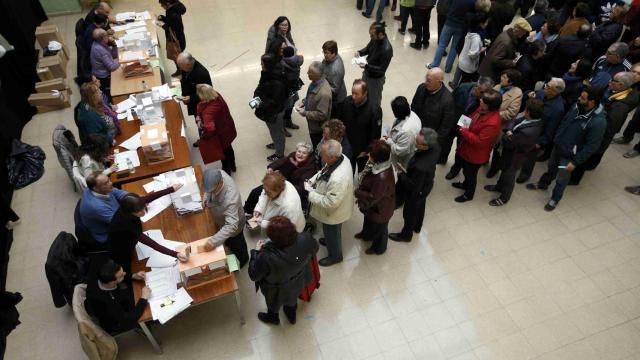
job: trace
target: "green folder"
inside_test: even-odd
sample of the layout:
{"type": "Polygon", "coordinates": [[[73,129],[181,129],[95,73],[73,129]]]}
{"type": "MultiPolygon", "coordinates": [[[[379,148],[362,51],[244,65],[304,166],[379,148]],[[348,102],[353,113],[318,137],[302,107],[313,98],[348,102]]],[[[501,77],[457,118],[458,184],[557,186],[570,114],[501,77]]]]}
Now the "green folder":
{"type": "Polygon", "coordinates": [[[227,261],[229,272],[234,272],[239,270],[240,269],[239,262],[235,254],[229,254],[231,255],[227,255],[227,261]]]}

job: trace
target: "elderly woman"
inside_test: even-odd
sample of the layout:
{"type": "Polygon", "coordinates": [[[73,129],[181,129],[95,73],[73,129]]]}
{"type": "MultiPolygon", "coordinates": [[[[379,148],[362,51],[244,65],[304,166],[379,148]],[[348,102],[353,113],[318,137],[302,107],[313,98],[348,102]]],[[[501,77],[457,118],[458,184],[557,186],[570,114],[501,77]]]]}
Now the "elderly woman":
{"type": "Polygon", "coordinates": [[[286,181],[284,176],[278,172],[269,172],[264,177],[262,182],[263,186],[263,190],[253,211],[253,219],[260,222],[261,228],[266,228],[269,223],[268,219],[277,216],[283,216],[289,219],[296,226],[296,231],[301,232],[304,230],[305,224],[304,214],[302,210],[300,197],[295,188],[290,182],[286,181]]]}
{"type": "Polygon", "coordinates": [[[346,133],[346,128],[343,122],[338,119],[331,119],[322,124],[322,138],[315,150],[314,155],[317,169],[323,166],[320,155],[320,151],[323,144],[330,140],[335,140],[341,143],[342,148],[342,152],[346,157],[350,159],[352,155],[352,149],[348,139],[345,135],[346,133]]]}
{"type": "Polygon", "coordinates": [[[85,142],[89,134],[96,133],[101,134],[106,137],[109,144],[115,144],[114,138],[118,130],[112,118],[105,113],[103,103],[102,92],[97,85],[90,83],[86,83],[81,86],[81,97],[82,99],[77,108],[77,123],[81,142],[85,142]]]}
{"type": "Polygon", "coordinates": [[[415,137],[421,129],[421,120],[411,109],[406,97],[400,96],[394,99],[391,103],[392,112],[396,118],[388,135],[384,135],[383,138],[390,146],[391,152],[391,163],[396,168],[406,169],[407,165],[415,150],[414,145],[415,141],[415,137]]]}
{"type": "Polygon", "coordinates": [[[455,201],[461,203],[469,201],[473,199],[477,182],[477,174],[481,165],[487,163],[494,143],[501,130],[500,108],[502,101],[502,97],[499,91],[491,89],[484,93],[480,101],[480,107],[470,115],[471,120],[471,124],[467,127],[459,129],[459,143],[456,153],[456,161],[462,164],[464,177],[464,181],[452,183],[452,187],[464,190],[463,194],[455,198],[455,201]]]}
{"type": "MultiPolygon", "coordinates": [[[[306,203],[307,193],[304,189],[304,181],[312,177],[315,173],[316,169],[312,154],[312,148],[310,144],[303,142],[296,144],[296,150],[287,156],[268,165],[267,170],[268,173],[277,172],[281,173],[287,181],[293,185],[297,191],[302,201],[306,203]]],[[[263,190],[263,186],[261,185],[251,191],[244,205],[245,214],[252,214],[254,209],[263,190]]]]}
{"type": "Polygon", "coordinates": [[[263,322],[276,325],[280,324],[279,311],[281,306],[290,324],[296,324],[297,299],[302,290],[312,279],[309,263],[319,249],[318,244],[309,232],[297,233],[294,225],[285,216],[278,216],[270,219],[266,232],[268,239],[258,241],[255,250],[251,250],[248,273],[252,281],[256,282],[256,290],[259,288],[264,296],[267,307],[267,312],[258,312],[258,318],[263,322]]]}
{"type": "Polygon", "coordinates": [[[235,124],[228,107],[222,96],[214,90],[212,86],[207,84],[197,84],[196,89],[200,101],[197,106],[197,111],[196,122],[198,126],[200,137],[198,141],[198,146],[204,162],[206,164],[219,160],[222,162],[222,169],[229,174],[236,171],[235,155],[231,144],[237,135],[235,124]]]}
{"type": "Polygon", "coordinates": [[[371,241],[371,245],[364,253],[381,255],[387,250],[388,234],[388,223],[393,214],[395,207],[395,179],[390,160],[391,148],[384,140],[377,140],[372,143],[368,161],[359,176],[359,185],[354,193],[359,209],[364,215],[363,229],[354,237],[367,241],[371,241]]]}
{"type": "Polygon", "coordinates": [[[289,19],[285,16],[279,16],[275,21],[273,25],[269,28],[267,40],[266,39],[265,53],[269,53],[272,49],[273,44],[277,40],[283,40],[286,46],[290,46],[295,48],[295,44],[291,35],[291,25],[289,19]]]}
{"type": "MultiPolygon", "coordinates": [[[[523,94],[522,90],[518,86],[521,79],[521,74],[518,70],[512,69],[507,69],[502,72],[500,79],[500,83],[494,87],[502,96],[502,102],[499,110],[502,129],[507,129],[520,110],[523,94]]],[[[499,138],[496,138],[497,141],[493,149],[493,155],[491,162],[490,170],[486,174],[487,178],[492,178],[499,172],[502,165],[501,151],[499,138]]]]}
{"type": "Polygon", "coordinates": [[[88,136],[86,140],[79,149],[80,155],[77,162],[81,175],[86,178],[90,174],[96,172],[101,172],[105,175],[108,175],[117,170],[117,164],[112,164],[109,168],[104,165],[113,161],[113,155],[109,155],[110,151],[110,145],[105,137],[101,134],[93,133],[88,136]]]}
{"type": "Polygon", "coordinates": [[[93,35],[94,41],[90,50],[91,73],[99,79],[101,84],[101,89],[106,95],[111,103],[110,87],[111,89],[111,73],[119,68],[117,48],[113,42],[113,38],[104,29],[98,28],[94,30],[93,35]]]}

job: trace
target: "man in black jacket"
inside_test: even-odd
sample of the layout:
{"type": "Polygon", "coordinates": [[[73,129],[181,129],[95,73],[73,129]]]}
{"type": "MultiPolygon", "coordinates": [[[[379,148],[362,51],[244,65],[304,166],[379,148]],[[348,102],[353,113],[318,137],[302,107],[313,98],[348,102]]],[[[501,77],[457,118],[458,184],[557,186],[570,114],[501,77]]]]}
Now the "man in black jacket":
{"type": "Polygon", "coordinates": [[[379,105],[373,104],[369,96],[368,83],[361,79],[356,79],[353,84],[352,89],[352,95],[347,97],[340,105],[339,118],[344,124],[346,128],[346,136],[352,148],[351,164],[354,172],[356,161],[361,172],[368,160],[367,149],[372,140],[379,139],[381,135],[382,111],[379,105]]]}
{"type": "MultiPolygon", "coordinates": [[[[176,63],[181,72],[181,86],[182,96],[178,97],[178,99],[187,105],[188,115],[196,115],[197,104],[201,101],[196,92],[196,86],[199,84],[205,84],[212,85],[211,77],[207,69],[200,63],[188,52],[185,51],[180,53],[176,59],[176,63]]],[[[197,143],[194,143],[194,147],[197,147],[197,143]]]]}
{"type": "Polygon", "coordinates": [[[441,147],[445,144],[450,133],[456,122],[455,113],[455,104],[451,92],[443,85],[444,77],[444,72],[439,68],[433,68],[428,70],[425,76],[425,82],[419,85],[413,98],[411,104],[411,110],[417,114],[421,121],[423,127],[431,128],[438,133],[438,141],[441,147]]]}
{"type": "Polygon", "coordinates": [[[585,24],[580,26],[576,35],[560,36],[553,46],[547,52],[545,56],[545,60],[549,65],[549,75],[556,77],[562,77],[570,68],[572,63],[581,58],[590,58],[592,51],[588,42],[589,35],[591,34],[591,27],[585,24]]]}
{"type": "MultiPolygon", "coordinates": [[[[100,326],[107,332],[111,334],[117,334],[135,328],[144,311],[151,293],[151,290],[146,286],[142,288],[140,299],[134,305],[132,292],[130,286],[125,288],[120,285],[124,280],[126,275],[121,266],[116,263],[112,260],[108,260],[100,268],[97,274],[92,275],[88,282],[87,289],[87,297],[85,301],[85,307],[88,313],[97,318],[100,326]]],[[[130,276],[136,280],[144,280],[144,270],[130,276]]]]}
{"type": "Polygon", "coordinates": [[[501,174],[496,185],[487,185],[483,188],[488,191],[496,192],[500,192],[500,196],[490,201],[488,205],[495,206],[500,206],[504,205],[509,201],[513,191],[515,183],[516,174],[530,152],[535,150],[536,143],[543,129],[543,123],[542,119],[544,104],[540,99],[532,98],[527,101],[524,116],[513,121],[502,138],[502,151],[503,161],[501,174]]]}
{"type": "Polygon", "coordinates": [[[362,79],[367,82],[368,90],[368,98],[376,107],[380,107],[382,96],[383,87],[385,82],[385,74],[388,67],[393,56],[393,49],[386,35],[384,23],[379,23],[373,22],[369,29],[370,41],[365,48],[358,51],[355,55],[356,57],[367,56],[367,63],[359,66],[364,69],[362,79]]]}
{"type": "Polygon", "coordinates": [[[404,224],[401,232],[389,234],[389,238],[394,241],[403,242],[410,242],[413,236],[412,232],[419,233],[421,230],[425,213],[426,199],[433,187],[433,182],[440,151],[440,147],[438,143],[438,135],[433,129],[427,128],[423,128],[416,137],[416,152],[409,162],[406,171],[399,171],[396,186],[396,209],[404,204],[403,213],[404,224]]]}

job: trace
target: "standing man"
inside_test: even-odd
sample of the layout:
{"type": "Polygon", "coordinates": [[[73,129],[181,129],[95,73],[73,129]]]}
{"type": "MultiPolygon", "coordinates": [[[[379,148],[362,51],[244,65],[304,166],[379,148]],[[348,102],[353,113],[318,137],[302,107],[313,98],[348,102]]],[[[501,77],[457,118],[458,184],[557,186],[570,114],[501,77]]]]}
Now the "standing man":
{"type": "Polygon", "coordinates": [[[629,72],[631,69],[631,63],[625,58],[629,52],[629,47],[626,43],[620,42],[616,42],[609,47],[605,55],[603,55],[594,62],[593,69],[593,73],[592,77],[589,81],[592,86],[599,89],[605,89],[609,81],[613,79],[614,75],[620,72],[629,72]]]}
{"type": "Polygon", "coordinates": [[[332,96],[332,90],[330,84],[322,75],[322,66],[320,62],[314,61],[309,66],[307,74],[311,82],[308,88],[307,95],[296,108],[300,115],[307,119],[310,137],[314,148],[315,149],[322,138],[322,124],[328,120],[331,112],[332,96]]]}
{"type": "Polygon", "coordinates": [[[418,50],[429,47],[430,32],[429,27],[431,12],[435,5],[436,0],[416,0],[413,10],[413,15],[412,19],[413,23],[413,27],[416,37],[414,43],[410,43],[411,48],[418,50]]]}
{"type": "Polygon", "coordinates": [[[109,24],[113,23],[117,25],[121,25],[125,23],[125,21],[117,21],[112,17],[110,16],[112,9],[110,5],[106,2],[100,2],[89,11],[84,20],[85,27],[90,24],[95,23],[95,16],[99,14],[106,16],[108,21],[105,26],[105,30],[110,30],[113,32],[110,28],[109,24]]]}
{"type": "Polygon", "coordinates": [[[323,67],[323,74],[331,86],[332,96],[332,114],[331,118],[334,118],[337,113],[338,107],[337,105],[343,101],[347,97],[346,86],[344,81],[345,71],[343,61],[338,52],[337,42],[331,40],[325,42],[322,47],[324,58],[322,63],[323,67]]]}
{"type": "Polygon", "coordinates": [[[444,72],[439,68],[434,68],[427,70],[425,77],[425,82],[419,85],[412,100],[411,106],[411,110],[419,116],[423,127],[434,129],[438,134],[438,141],[441,147],[445,144],[451,131],[455,126],[457,120],[455,117],[455,104],[451,92],[443,85],[444,77],[444,72]]]}
{"type": "Polygon", "coordinates": [[[329,266],[343,261],[341,239],[341,225],[351,218],[354,201],[353,176],[351,166],[347,158],[342,153],[342,147],[338,141],[330,139],[321,146],[321,155],[322,161],[325,165],[321,170],[305,183],[305,189],[309,192],[308,199],[311,206],[311,216],[321,223],[323,228],[324,238],[319,240],[320,244],[326,246],[328,251],[328,256],[318,261],[320,266],[329,266]]]}
{"type": "MultiPolygon", "coordinates": [[[[199,84],[205,84],[212,85],[211,77],[207,69],[192,56],[189,52],[183,51],[176,59],[176,63],[181,73],[181,86],[182,96],[176,97],[187,106],[188,115],[196,115],[197,104],[201,101],[197,94],[196,87],[199,84]]],[[[192,146],[197,147],[197,141],[192,146]]]]}
{"type": "Polygon", "coordinates": [[[466,31],[466,27],[465,23],[467,13],[472,13],[475,9],[475,0],[438,0],[448,2],[446,20],[438,39],[438,46],[433,61],[427,65],[428,68],[439,67],[443,56],[448,45],[452,40],[452,44],[446,61],[445,70],[446,73],[451,72],[455,60],[457,56],[457,45],[464,36],[466,31]]]}
{"type": "Polygon", "coordinates": [[[403,214],[404,224],[401,232],[389,234],[389,238],[394,241],[401,242],[410,242],[414,232],[418,234],[421,230],[425,213],[426,199],[433,187],[436,165],[439,157],[440,147],[438,143],[438,135],[435,130],[428,128],[422,128],[415,139],[416,151],[404,171],[400,169],[396,186],[396,209],[404,204],[403,214]]]}
{"type": "Polygon", "coordinates": [[[232,178],[224,171],[217,169],[210,168],[205,170],[202,181],[202,190],[205,192],[203,202],[205,206],[209,207],[215,223],[219,230],[214,235],[210,237],[205,246],[205,251],[211,251],[218,246],[223,245],[227,246],[239,261],[241,268],[249,261],[249,255],[245,239],[243,234],[243,230],[245,223],[245,216],[240,195],[232,178]]]}
{"type": "Polygon", "coordinates": [[[562,197],[565,189],[569,182],[571,173],[578,165],[582,164],[593,154],[597,151],[607,128],[606,115],[603,107],[600,103],[600,96],[595,89],[588,87],[583,90],[575,106],[570,110],[562,121],[555,136],[555,146],[548,163],[547,172],[542,175],[538,183],[527,183],[527,189],[534,190],[546,190],[552,181],[556,179],[556,184],[553,190],[551,198],[545,206],[545,211],[553,211],[562,197]]]}
{"type": "Polygon", "coordinates": [[[367,153],[367,149],[372,140],[379,139],[381,134],[382,112],[380,106],[373,105],[368,96],[368,87],[366,81],[357,78],[352,85],[352,95],[346,98],[341,105],[339,119],[345,124],[347,138],[352,148],[351,165],[354,172],[357,164],[359,170],[362,170],[368,159],[367,153]]]}
{"type": "Polygon", "coordinates": [[[383,87],[385,82],[385,74],[388,67],[393,56],[393,49],[386,35],[385,29],[386,24],[372,23],[369,29],[370,41],[366,47],[356,52],[355,57],[367,56],[367,63],[359,66],[364,69],[362,79],[366,81],[368,88],[368,97],[374,106],[379,107],[381,103],[383,87]]]}
{"type": "Polygon", "coordinates": [[[480,75],[492,78],[494,82],[499,83],[502,72],[507,69],[513,68],[517,65],[513,61],[516,57],[516,52],[519,41],[528,35],[532,28],[525,19],[520,18],[514,22],[513,26],[500,34],[491,45],[487,51],[486,56],[480,64],[478,71],[480,75]]]}

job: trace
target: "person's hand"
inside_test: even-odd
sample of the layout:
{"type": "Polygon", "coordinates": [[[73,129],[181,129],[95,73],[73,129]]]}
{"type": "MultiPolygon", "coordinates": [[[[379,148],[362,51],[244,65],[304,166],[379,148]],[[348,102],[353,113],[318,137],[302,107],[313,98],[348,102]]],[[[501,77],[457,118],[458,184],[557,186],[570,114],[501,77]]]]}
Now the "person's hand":
{"type": "Polygon", "coordinates": [[[116,172],[118,171],[118,167],[117,163],[115,163],[111,165],[110,168],[111,172],[116,172]]]}
{"type": "Polygon", "coordinates": [[[189,256],[186,253],[178,252],[177,257],[180,262],[187,262],[189,260],[189,256]]]}
{"type": "Polygon", "coordinates": [[[258,211],[254,211],[253,213],[253,217],[256,218],[256,219],[261,217],[263,215],[258,211]]]}
{"type": "Polygon", "coordinates": [[[110,38],[111,40],[113,37],[112,35],[116,34],[114,33],[116,32],[112,29],[108,29],[110,30],[107,30],[107,34],[110,35],[111,35],[110,38]]]}
{"type": "Polygon", "coordinates": [[[174,190],[174,192],[179,190],[179,189],[183,187],[183,184],[181,183],[176,183],[172,185],[172,186],[174,190]]]}
{"type": "Polygon", "coordinates": [[[116,139],[113,139],[112,144],[112,146],[115,146],[116,144],[116,139]]]}
{"type": "Polygon", "coordinates": [[[136,280],[140,280],[143,281],[146,279],[146,275],[145,271],[140,271],[133,274],[132,275],[132,279],[136,280]]]}
{"type": "Polygon", "coordinates": [[[313,187],[310,181],[308,181],[308,180],[304,182],[304,188],[307,192],[311,192],[314,191],[313,187]]]}
{"type": "Polygon", "coordinates": [[[112,104],[110,106],[112,110],[112,111],[117,112],[117,108],[118,109],[116,105],[112,104]]]}
{"type": "Polygon", "coordinates": [[[190,96],[182,96],[181,99],[185,104],[188,104],[190,100],[190,96]]]}
{"type": "Polygon", "coordinates": [[[569,162],[566,167],[567,171],[572,172],[575,168],[576,166],[571,162],[569,162]]]}
{"type": "Polygon", "coordinates": [[[207,241],[204,246],[204,250],[208,252],[213,250],[215,247],[208,241],[207,241]]]}
{"type": "Polygon", "coordinates": [[[141,291],[141,298],[147,300],[149,299],[151,294],[151,290],[148,286],[144,286],[141,291]]]}
{"type": "Polygon", "coordinates": [[[256,250],[261,250],[261,248],[262,248],[264,244],[264,240],[262,239],[261,239],[257,241],[256,246],[256,250]]]}
{"type": "Polygon", "coordinates": [[[113,154],[111,154],[107,156],[106,159],[106,160],[112,162],[110,161],[114,161],[115,157],[115,155],[113,154]]]}

